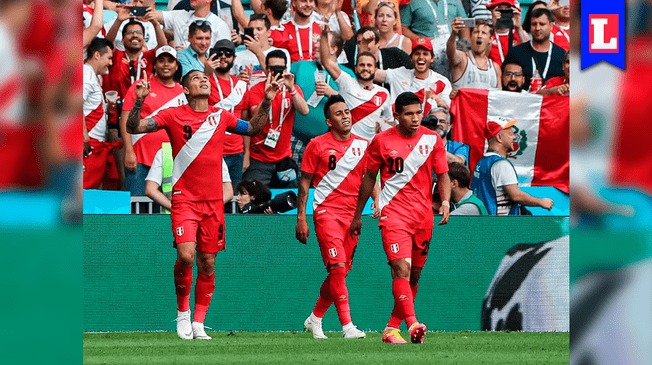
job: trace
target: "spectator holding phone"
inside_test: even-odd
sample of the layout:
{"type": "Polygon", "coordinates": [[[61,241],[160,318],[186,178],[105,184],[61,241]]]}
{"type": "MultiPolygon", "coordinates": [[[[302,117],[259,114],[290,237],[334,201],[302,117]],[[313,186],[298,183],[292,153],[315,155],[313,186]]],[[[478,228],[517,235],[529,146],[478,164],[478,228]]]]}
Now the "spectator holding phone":
{"type": "Polygon", "coordinates": [[[515,0],[494,0],[486,7],[492,12],[492,23],[494,27],[494,35],[492,40],[492,44],[489,57],[500,66],[512,47],[523,42],[527,37],[521,25],[521,9],[515,6],[515,0]]]}
{"type": "Polygon", "coordinates": [[[125,48],[122,39],[123,28],[127,19],[135,19],[143,24],[145,30],[143,34],[147,49],[154,49],[167,43],[159,45],[157,29],[161,29],[161,24],[155,21],[153,14],[147,12],[148,7],[153,4],[154,0],[132,0],[131,5],[117,8],[118,16],[104,24],[104,29],[106,33],[106,38],[113,41],[116,49],[124,52],[125,48]],[[125,9],[129,16],[125,19],[124,15],[125,9]]]}
{"type": "Polygon", "coordinates": [[[471,51],[465,52],[457,49],[457,35],[461,29],[466,27],[464,22],[461,17],[456,17],[451,24],[452,28],[452,32],[447,43],[447,53],[454,87],[459,88],[471,88],[492,89],[501,87],[501,70],[493,61],[486,56],[486,50],[490,44],[493,33],[493,29],[486,20],[478,19],[470,19],[471,21],[475,20],[473,29],[471,27],[471,51]]]}

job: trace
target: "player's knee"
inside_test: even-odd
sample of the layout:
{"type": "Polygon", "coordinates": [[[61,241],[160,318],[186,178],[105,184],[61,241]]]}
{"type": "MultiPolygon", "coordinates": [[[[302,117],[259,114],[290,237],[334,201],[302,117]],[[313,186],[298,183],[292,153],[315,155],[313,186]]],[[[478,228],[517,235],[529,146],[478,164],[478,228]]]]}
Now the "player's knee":
{"type": "Polygon", "coordinates": [[[410,264],[406,261],[402,259],[400,260],[395,260],[391,262],[391,266],[392,276],[394,278],[410,279],[410,264]]]}
{"type": "Polygon", "coordinates": [[[194,262],[195,257],[194,252],[178,252],[178,260],[181,266],[185,267],[192,266],[194,262]]]}
{"type": "Polygon", "coordinates": [[[197,265],[198,272],[199,272],[206,275],[211,275],[214,273],[215,261],[215,256],[210,254],[206,255],[202,254],[198,256],[197,265]]]}

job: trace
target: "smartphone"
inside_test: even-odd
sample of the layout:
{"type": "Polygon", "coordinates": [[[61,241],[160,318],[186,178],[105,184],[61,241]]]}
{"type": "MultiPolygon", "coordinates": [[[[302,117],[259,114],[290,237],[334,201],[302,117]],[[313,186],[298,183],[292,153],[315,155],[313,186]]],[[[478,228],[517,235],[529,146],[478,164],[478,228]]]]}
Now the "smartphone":
{"type": "Polygon", "coordinates": [[[514,14],[513,9],[498,9],[498,10],[501,14],[501,19],[512,19],[514,14]]]}
{"type": "Polygon", "coordinates": [[[464,27],[467,28],[474,28],[475,26],[475,18],[461,18],[463,19],[459,19],[464,23],[464,27]]]}
{"type": "Polygon", "coordinates": [[[570,6],[570,0],[559,0],[559,6],[564,7],[566,6],[570,6]]]}
{"type": "Polygon", "coordinates": [[[145,15],[147,11],[148,7],[146,6],[135,6],[131,8],[130,15],[133,16],[140,17],[145,15]]]}
{"type": "MultiPolygon", "coordinates": [[[[254,31],[253,27],[245,27],[244,30],[244,35],[247,36],[247,35],[251,37],[252,40],[254,40],[254,31]]],[[[245,38],[246,40],[246,37],[245,38]]]]}

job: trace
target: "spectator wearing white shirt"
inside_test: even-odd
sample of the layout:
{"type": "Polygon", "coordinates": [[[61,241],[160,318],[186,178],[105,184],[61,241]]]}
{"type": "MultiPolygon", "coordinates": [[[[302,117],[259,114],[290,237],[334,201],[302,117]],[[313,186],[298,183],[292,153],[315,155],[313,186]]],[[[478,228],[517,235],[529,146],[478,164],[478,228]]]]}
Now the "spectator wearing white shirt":
{"type": "Polygon", "coordinates": [[[338,0],[315,0],[315,8],[312,13],[311,16],[315,21],[327,23],[329,27],[329,30],[337,34],[345,41],[346,41],[352,38],[354,34],[348,15],[341,10],[342,2],[338,0]]]}
{"type": "Polygon", "coordinates": [[[214,46],[217,41],[221,39],[231,39],[231,30],[227,24],[215,14],[210,11],[211,0],[192,0],[191,4],[193,11],[180,10],[168,11],[159,11],[153,10],[156,19],[163,24],[165,30],[173,30],[174,34],[174,41],[169,43],[178,50],[187,48],[189,45],[189,26],[194,22],[201,20],[206,21],[211,28],[212,32],[210,47],[214,46]]]}

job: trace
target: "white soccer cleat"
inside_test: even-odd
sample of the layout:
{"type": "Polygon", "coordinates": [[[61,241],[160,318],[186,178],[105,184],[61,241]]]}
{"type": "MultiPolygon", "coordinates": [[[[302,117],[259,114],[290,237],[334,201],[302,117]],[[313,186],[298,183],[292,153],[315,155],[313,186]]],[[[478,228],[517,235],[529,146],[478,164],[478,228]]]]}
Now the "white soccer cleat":
{"type": "Polygon", "coordinates": [[[312,314],[304,321],[304,328],[308,331],[313,332],[313,338],[318,339],[327,339],[328,337],[323,333],[322,326],[322,321],[316,317],[312,314]]]}
{"type": "Polygon", "coordinates": [[[190,315],[191,313],[189,309],[188,311],[182,312],[178,311],[178,317],[176,318],[177,324],[177,333],[181,339],[193,339],[193,329],[191,324],[190,315]]]}
{"type": "Polygon", "coordinates": [[[362,331],[358,329],[357,328],[356,326],[351,323],[350,323],[345,326],[343,326],[343,337],[346,339],[361,338],[365,338],[366,334],[362,331]]]}
{"type": "Polygon", "coordinates": [[[196,322],[192,322],[192,328],[193,338],[196,339],[206,340],[210,340],[213,338],[206,334],[203,323],[196,322]]]}

